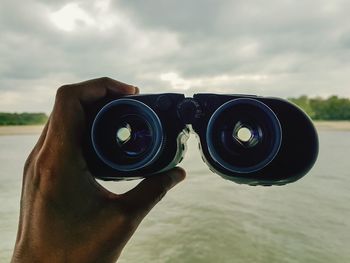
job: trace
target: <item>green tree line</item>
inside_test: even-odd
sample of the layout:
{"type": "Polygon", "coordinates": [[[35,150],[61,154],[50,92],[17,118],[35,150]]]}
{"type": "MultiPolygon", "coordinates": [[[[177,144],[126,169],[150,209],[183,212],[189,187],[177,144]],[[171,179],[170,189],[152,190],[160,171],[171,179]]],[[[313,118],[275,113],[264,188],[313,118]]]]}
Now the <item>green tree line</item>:
{"type": "Polygon", "coordinates": [[[1,113],[0,111],[0,125],[4,126],[5,125],[32,125],[43,124],[47,121],[48,117],[45,113],[1,113]]]}
{"type": "MultiPolygon", "coordinates": [[[[312,119],[317,120],[350,120],[350,98],[341,98],[337,96],[333,96],[326,98],[319,98],[321,97],[311,98],[304,95],[296,98],[288,98],[288,100],[294,103],[303,109],[312,119]]],[[[32,125],[43,124],[47,121],[48,117],[45,113],[0,113],[0,125],[32,125]]]]}
{"type": "Polygon", "coordinates": [[[337,96],[331,96],[325,99],[318,97],[314,98],[310,98],[304,95],[297,98],[288,98],[288,100],[294,103],[303,109],[312,119],[317,120],[350,120],[350,98],[341,98],[337,96]]]}

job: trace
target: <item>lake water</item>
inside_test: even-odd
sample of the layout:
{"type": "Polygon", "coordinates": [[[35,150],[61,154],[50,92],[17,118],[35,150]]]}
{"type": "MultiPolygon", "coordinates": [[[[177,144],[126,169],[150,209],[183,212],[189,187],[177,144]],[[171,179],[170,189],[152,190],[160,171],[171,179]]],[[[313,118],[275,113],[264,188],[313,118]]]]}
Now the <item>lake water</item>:
{"type": "MultiPolygon", "coordinates": [[[[210,172],[201,159],[197,150],[195,138],[190,140],[189,149],[182,165],[187,171],[188,175],[187,180],[167,194],[143,222],[136,233],[126,247],[119,261],[120,263],[195,262],[265,262],[322,262],[327,263],[350,262],[350,132],[332,131],[320,131],[320,155],[315,167],[308,175],[297,182],[286,186],[274,187],[252,187],[234,184],[210,172]]],[[[11,256],[16,234],[18,220],[22,167],[26,157],[38,136],[0,136],[0,262],[8,262],[11,256]]],[[[107,188],[116,192],[122,192],[134,186],[138,182],[126,182],[120,183],[103,183],[107,188]]]]}

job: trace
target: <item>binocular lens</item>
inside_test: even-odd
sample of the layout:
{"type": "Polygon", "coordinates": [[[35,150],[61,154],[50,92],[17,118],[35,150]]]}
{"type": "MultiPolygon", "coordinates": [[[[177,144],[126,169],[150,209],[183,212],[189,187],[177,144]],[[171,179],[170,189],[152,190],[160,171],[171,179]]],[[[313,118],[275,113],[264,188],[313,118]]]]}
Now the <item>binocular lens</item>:
{"type": "Polygon", "coordinates": [[[261,169],[271,162],[276,155],[281,145],[282,134],[280,124],[276,116],[270,108],[261,102],[253,99],[246,98],[242,99],[235,99],[227,102],[217,109],[213,114],[209,121],[206,136],[209,154],[221,166],[230,171],[240,173],[250,173],[261,169]]]}
{"type": "Polygon", "coordinates": [[[120,99],[110,103],[103,107],[96,117],[92,129],[92,137],[93,145],[97,154],[102,161],[114,169],[121,171],[133,171],[143,168],[156,160],[160,153],[164,139],[161,122],[155,112],[149,107],[143,103],[132,99],[120,99]]]}
{"type": "Polygon", "coordinates": [[[235,130],[233,134],[234,137],[238,140],[242,142],[247,142],[251,139],[252,135],[252,133],[251,129],[242,125],[242,126],[235,130]]]}
{"type": "Polygon", "coordinates": [[[145,152],[149,148],[152,141],[152,129],[146,121],[142,118],[136,115],[124,115],[119,122],[122,124],[117,128],[116,133],[116,141],[121,150],[126,154],[132,157],[135,157],[145,152]]]}

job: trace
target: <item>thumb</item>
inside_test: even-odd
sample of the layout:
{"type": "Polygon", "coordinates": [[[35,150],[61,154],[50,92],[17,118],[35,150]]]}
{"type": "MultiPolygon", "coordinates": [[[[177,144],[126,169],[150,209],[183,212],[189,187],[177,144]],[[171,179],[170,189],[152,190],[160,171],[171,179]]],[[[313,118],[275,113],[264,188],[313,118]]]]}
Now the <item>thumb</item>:
{"type": "Polygon", "coordinates": [[[131,213],[136,215],[141,216],[141,219],[162,199],[169,190],[184,179],[186,174],[184,170],[180,167],[176,167],[176,168],[152,177],[145,179],[139,183],[136,187],[122,195],[121,197],[125,206],[125,210],[131,213]]]}

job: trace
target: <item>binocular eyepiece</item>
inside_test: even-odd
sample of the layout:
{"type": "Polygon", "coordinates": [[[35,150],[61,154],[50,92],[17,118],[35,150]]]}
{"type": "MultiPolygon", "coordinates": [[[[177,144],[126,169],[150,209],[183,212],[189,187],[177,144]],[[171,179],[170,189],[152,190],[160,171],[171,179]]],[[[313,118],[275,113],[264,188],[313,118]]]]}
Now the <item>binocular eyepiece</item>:
{"type": "Polygon", "coordinates": [[[90,115],[90,123],[91,133],[87,140],[85,152],[89,168],[99,178],[105,180],[125,180],[151,176],[174,167],[183,159],[186,148],[186,141],[191,131],[198,135],[201,154],[203,159],[212,171],[234,182],[252,185],[281,185],[295,181],[305,175],[311,168],[316,160],[318,152],[318,140],[316,131],[309,117],[299,108],[287,101],[276,98],[268,98],[246,95],[195,94],[192,98],[185,98],[183,94],[166,93],[166,94],[134,95],[122,97],[101,103],[90,115]]]}

